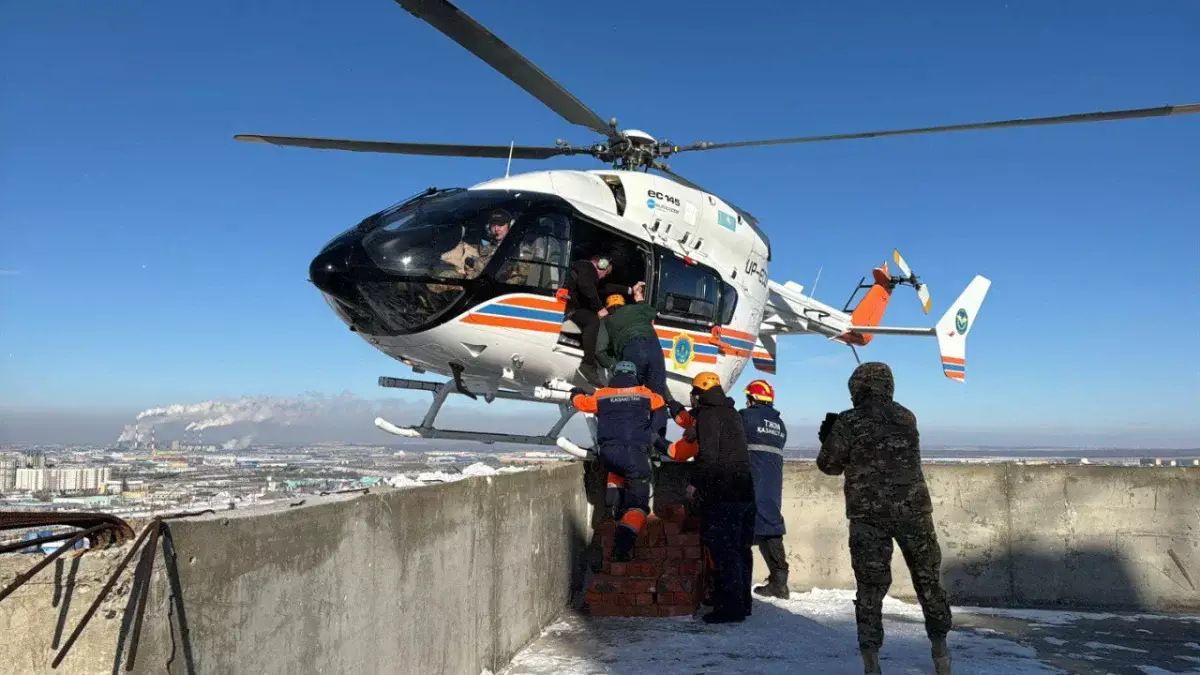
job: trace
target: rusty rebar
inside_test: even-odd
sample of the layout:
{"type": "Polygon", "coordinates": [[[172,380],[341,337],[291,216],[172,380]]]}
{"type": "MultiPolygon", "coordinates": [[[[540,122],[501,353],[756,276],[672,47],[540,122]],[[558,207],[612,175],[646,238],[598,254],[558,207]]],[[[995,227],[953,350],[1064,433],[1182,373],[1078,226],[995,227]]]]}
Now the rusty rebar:
{"type": "Polygon", "coordinates": [[[10,544],[0,545],[0,554],[4,554],[9,553],[33,546],[39,546],[44,543],[48,543],[68,539],[75,535],[77,531],[72,531],[68,532],[64,532],[10,544]]]}
{"type": "Polygon", "coordinates": [[[127,661],[126,670],[130,669],[134,661],[148,592],[155,551],[159,537],[165,532],[168,540],[170,535],[164,522],[165,520],[197,516],[216,513],[213,509],[205,509],[200,511],[179,513],[154,517],[146,526],[129,551],[116,568],[53,661],[52,668],[57,668],[65,657],[94,614],[99,605],[107,595],[136,552],[149,536],[151,537],[150,547],[143,550],[143,555],[135,572],[134,583],[130,593],[144,593],[137,602],[134,631],[131,637],[131,650],[127,661]],[[145,565],[145,577],[138,577],[145,565]]]}
{"type": "Polygon", "coordinates": [[[0,531],[6,530],[60,525],[77,527],[85,529],[102,524],[109,524],[113,532],[113,544],[118,545],[135,538],[134,531],[126,521],[114,515],[95,512],[58,512],[36,511],[0,511],[0,531]]]}
{"type": "Polygon", "coordinates": [[[159,521],[151,534],[149,540],[143,550],[142,556],[134,575],[134,581],[130,592],[135,594],[136,604],[134,623],[131,629],[130,640],[125,669],[129,671],[133,667],[140,639],[140,634],[146,607],[148,601],[149,589],[153,571],[153,564],[157,554],[158,541],[163,529],[167,526],[159,521]]]}
{"type": "Polygon", "coordinates": [[[74,630],[62,647],[52,663],[52,668],[57,668],[60,663],[108,594],[127,565],[151,531],[159,522],[157,518],[149,523],[134,543],[130,550],[122,559],[112,574],[87,610],[74,630]]]}
{"type": "Polygon", "coordinates": [[[82,538],[107,528],[107,523],[77,532],[62,546],[42,559],[29,570],[16,578],[12,583],[0,592],[0,601],[2,601],[18,588],[55,560],[70,550],[73,545],[82,538]]]}

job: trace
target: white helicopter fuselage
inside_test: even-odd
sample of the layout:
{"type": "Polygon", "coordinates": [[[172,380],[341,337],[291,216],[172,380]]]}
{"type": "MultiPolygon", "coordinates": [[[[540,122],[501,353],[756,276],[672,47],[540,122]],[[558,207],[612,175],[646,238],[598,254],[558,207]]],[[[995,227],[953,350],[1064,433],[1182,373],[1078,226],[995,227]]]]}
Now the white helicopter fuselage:
{"type": "MultiPolygon", "coordinates": [[[[674,321],[664,314],[656,323],[672,397],[687,402],[693,376],[703,371],[716,372],[727,386],[738,378],[752,358],[764,372],[774,372],[774,358],[757,340],[768,294],[769,242],[740,213],[718,197],[653,174],[630,171],[559,171],[528,173],[486,181],[468,190],[502,190],[518,193],[541,193],[559,196],[584,218],[603,228],[645,246],[659,247],[653,260],[668,254],[687,265],[712,271],[717,289],[725,289],[722,314],[710,324],[674,321]],[[729,310],[729,288],[736,292],[736,304],[729,310]],[[624,204],[619,206],[617,195],[623,190],[624,204]],[[612,189],[612,181],[619,181],[620,191],[612,189]]],[[[508,390],[528,393],[555,380],[576,383],[581,350],[559,344],[565,304],[548,293],[514,292],[491,297],[464,309],[450,319],[428,329],[401,335],[371,335],[358,330],[360,336],[379,350],[420,371],[453,377],[451,363],[461,365],[460,378],[474,391],[508,390]]],[[[663,266],[655,262],[646,277],[648,302],[661,301],[663,266]]]]}

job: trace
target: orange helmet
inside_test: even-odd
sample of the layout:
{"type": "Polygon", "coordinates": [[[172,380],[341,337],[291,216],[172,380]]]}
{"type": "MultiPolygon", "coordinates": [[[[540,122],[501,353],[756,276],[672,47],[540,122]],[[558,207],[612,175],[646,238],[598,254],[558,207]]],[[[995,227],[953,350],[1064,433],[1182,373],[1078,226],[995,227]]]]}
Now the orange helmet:
{"type": "Polygon", "coordinates": [[[618,306],[622,306],[625,304],[625,300],[623,296],[618,294],[608,295],[605,301],[605,307],[610,308],[618,306]]]}
{"type": "Polygon", "coordinates": [[[700,373],[693,378],[693,391],[706,391],[716,387],[720,387],[721,384],[719,376],[715,373],[708,371],[700,373]]]}
{"type": "Polygon", "coordinates": [[[767,381],[759,379],[749,383],[745,389],[745,393],[748,397],[757,401],[768,403],[773,403],[775,397],[773,388],[767,381]]]}

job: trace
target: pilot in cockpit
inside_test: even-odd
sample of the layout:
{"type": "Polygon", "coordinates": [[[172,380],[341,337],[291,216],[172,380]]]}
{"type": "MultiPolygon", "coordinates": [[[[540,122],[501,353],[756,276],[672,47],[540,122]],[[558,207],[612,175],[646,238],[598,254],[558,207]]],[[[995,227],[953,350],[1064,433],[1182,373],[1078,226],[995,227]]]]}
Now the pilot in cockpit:
{"type": "Polygon", "coordinates": [[[441,262],[448,266],[440,276],[469,279],[478,275],[486,266],[510,230],[514,219],[511,213],[504,209],[498,207],[489,214],[484,230],[484,237],[477,243],[472,243],[469,233],[451,249],[442,254],[441,262]]]}

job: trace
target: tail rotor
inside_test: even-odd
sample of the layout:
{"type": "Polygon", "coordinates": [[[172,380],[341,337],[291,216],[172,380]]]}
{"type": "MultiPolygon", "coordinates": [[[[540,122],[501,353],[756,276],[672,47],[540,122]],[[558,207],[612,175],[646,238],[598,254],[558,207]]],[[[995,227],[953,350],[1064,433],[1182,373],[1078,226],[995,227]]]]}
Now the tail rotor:
{"type": "Polygon", "coordinates": [[[927,285],[921,282],[919,278],[911,270],[901,255],[897,248],[893,250],[893,258],[897,266],[904,276],[892,278],[899,284],[908,284],[914,287],[925,314],[929,313],[931,306],[931,297],[927,285]]]}

